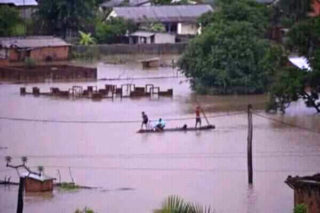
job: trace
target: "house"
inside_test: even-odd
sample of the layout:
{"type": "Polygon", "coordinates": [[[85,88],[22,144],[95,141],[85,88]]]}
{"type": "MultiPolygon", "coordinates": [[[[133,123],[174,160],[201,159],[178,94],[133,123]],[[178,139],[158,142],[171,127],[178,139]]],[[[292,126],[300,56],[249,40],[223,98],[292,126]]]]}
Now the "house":
{"type": "Polygon", "coordinates": [[[154,44],[169,43],[175,43],[175,35],[167,33],[151,32],[139,31],[137,31],[129,35],[128,36],[129,40],[129,44],[151,44],[156,43],[154,44]]]}
{"type": "Polygon", "coordinates": [[[288,176],[288,177],[285,182],[286,183],[294,190],[294,205],[303,204],[307,207],[307,212],[310,213],[319,213],[320,211],[320,173],[312,176],[297,177],[299,176],[294,177],[288,176]]]}
{"type": "Polygon", "coordinates": [[[0,2],[0,6],[2,5],[6,5],[14,7],[18,9],[20,13],[20,16],[26,19],[30,19],[32,15],[35,11],[37,8],[38,4],[37,0],[1,0],[0,2]]]}
{"type": "Polygon", "coordinates": [[[25,178],[25,191],[28,192],[41,192],[52,191],[53,189],[53,180],[55,180],[55,178],[52,178],[47,176],[43,174],[38,175],[38,174],[25,173],[20,176],[24,178],[25,178]]]}
{"type": "Polygon", "coordinates": [[[121,17],[125,19],[133,21],[139,25],[144,23],[157,22],[161,23],[165,26],[166,32],[175,34],[180,35],[195,35],[199,33],[199,26],[196,20],[203,14],[214,10],[212,8],[210,5],[202,4],[197,5],[174,5],[156,6],[134,7],[115,7],[107,18],[116,17],[121,17]]]}
{"type": "Polygon", "coordinates": [[[19,61],[23,61],[27,58],[31,58],[37,61],[44,61],[63,60],[67,60],[69,56],[69,50],[71,45],[67,43],[63,40],[59,38],[51,36],[28,36],[26,37],[0,37],[0,52],[4,52],[6,57],[12,62],[19,61]]]}
{"type": "Polygon", "coordinates": [[[108,0],[100,4],[100,8],[104,9],[102,10],[112,9],[113,7],[126,6],[150,6],[151,4],[149,0],[108,0]]]}

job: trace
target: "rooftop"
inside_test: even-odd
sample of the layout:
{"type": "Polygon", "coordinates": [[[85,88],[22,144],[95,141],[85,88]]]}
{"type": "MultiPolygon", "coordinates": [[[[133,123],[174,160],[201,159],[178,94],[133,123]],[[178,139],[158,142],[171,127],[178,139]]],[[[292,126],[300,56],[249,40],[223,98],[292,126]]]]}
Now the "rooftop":
{"type": "Polygon", "coordinates": [[[38,4],[36,0],[0,0],[0,4],[12,4],[16,6],[37,6],[38,4]]]}
{"type": "Polygon", "coordinates": [[[26,37],[0,37],[0,47],[7,48],[15,47],[20,48],[31,48],[48,47],[67,46],[71,46],[62,39],[57,37],[49,36],[28,36],[26,37]]]}
{"type": "Polygon", "coordinates": [[[294,189],[297,188],[306,187],[304,186],[311,187],[320,188],[320,173],[319,173],[312,176],[306,176],[302,177],[296,176],[297,177],[288,176],[288,177],[285,182],[292,188],[294,189]]]}
{"type": "Polygon", "coordinates": [[[150,3],[150,1],[148,0],[130,0],[127,2],[124,0],[110,0],[106,1],[99,5],[103,8],[110,8],[122,5],[123,4],[127,4],[129,6],[139,6],[144,5],[150,3]]]}
{"type": "Polygon", "coordinates": [[[21,173],[21,177],[27,177],[32,179],[37,180],[42,182],[48,180],[52,180],[56,179],[51,177],[41,174],[43,175],[40,175],[32,174],[27,172],[22,174],[21,173]]]}
{"type": "Polygon", "coordinates": [[[148,20],[163,22],[194,22],[203,14],[210,11],[214,11],[210,5],[202,4],[200,5],[169,5],[163,6],[129,7],[114,7],[114,11],[117,16],[122,17],[126,19],[130,19],[136,22],[144,22],[148,20]]]}

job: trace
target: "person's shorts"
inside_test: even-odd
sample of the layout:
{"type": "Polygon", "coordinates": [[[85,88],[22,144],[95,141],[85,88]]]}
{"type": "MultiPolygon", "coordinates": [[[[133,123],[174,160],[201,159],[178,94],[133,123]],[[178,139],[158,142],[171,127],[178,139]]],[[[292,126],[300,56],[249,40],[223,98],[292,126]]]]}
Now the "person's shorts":
{"type": "Polygon", "coordinates": [[[141,123],[146,124],[148,123],[148,120],[142,120],[144,121],[141,123]]]}
{"type": "Polygon", "coordinates": [[[199,121],[201,124],[201,118],[196,118],[196,122],[198,123],[199,121]]]}

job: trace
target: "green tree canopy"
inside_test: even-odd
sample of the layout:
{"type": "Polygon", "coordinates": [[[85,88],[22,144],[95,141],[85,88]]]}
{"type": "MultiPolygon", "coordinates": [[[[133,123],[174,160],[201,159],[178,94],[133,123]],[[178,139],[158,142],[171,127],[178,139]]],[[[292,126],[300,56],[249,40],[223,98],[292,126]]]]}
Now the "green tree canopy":
{"type": "Polygon", "coordinates": [[[1,6],[0,9],[0,36],[9,36],[22,35],[26,32],[25,31],[22,20],[19,16],[19,11],[16,9],[12,7],[6,6],[1,6]]]}
{"type": "Polygon", "coordinates": [[[137,27],[132,21],[123,19],[124,18],[117,18],[119,17],[113,18],[113,17],[108,20],[104,22],[104,21],[97,22],[95,29],[95,36],[97,39],[99,43],[111,43],[116,42],[119,37],[131,32],[136,31],[137,27]]]}
{"type": "Polygon", "coordinates": [[[280,0],[277,5],[283,13],[284,16],[296,22],[307,17],[308,12],[310,12],[312,8],[311,7],[312,0],[280,0]]]}
{"type": "Polygon", "coordinates": [[[194,39],[188,46],[179,62],[179,66],[187,76],[192,78],[192,86],[197,91],[211,90],[216,93],[260,93],[266,91],[270,82],[272,74],[276,68],[281,62],[282,49],[263,38],[268,25],[268,10],[266,7],[249,0],[232,1],[226,0],[219,3],[220,6],[216,13],[206,15],[205,19],[207,23],[202,34],[194,39]]]}
{"type": "Polygon", "coordinates": [[[299,55],[305,56],[311,68],[309,71],[296,68],[284,69],[279,70],[271,88],[271,101],[270,108],[275,109],[279,109],[284,113],[286,107],[292,102],[302,98],[304,101],[307,107],[311,107],[315,108],[317,112],[320,112],[320,101],[319,101],[320,85],[320,17],[315,18],[308,18],[296,23],[290,30],[288,34],[287,45],[290,50],[299,55]]]}
{"type": "Polygon", "coordinates": [[[94,17],[96,12],[97,4],[96,0],[83,0],[79,1],[75,0],[39,0],[38,5],[38,10],[36,14],[42,27],[44,32],[51,34],[57,34],[62,35],[65,37],[70,35],[75,34],[80,30],[84,29],[88,25],[90,20],[92,21],[94,17]]]}

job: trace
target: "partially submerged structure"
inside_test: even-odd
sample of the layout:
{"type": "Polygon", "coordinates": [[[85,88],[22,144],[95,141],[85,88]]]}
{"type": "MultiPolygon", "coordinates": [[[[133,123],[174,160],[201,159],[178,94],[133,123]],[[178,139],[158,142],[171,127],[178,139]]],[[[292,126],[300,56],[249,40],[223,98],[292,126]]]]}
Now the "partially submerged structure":
{"type": "Polygon", "coordinates": [[[312,176],[308,176],[300,177],[298,176],[294,177],[288,176],[288,177],[285,182],[286,183],[294,190],[294,205],[303,204],[307,207],[307,212],[310,213],[319,213],[320,211],[320,173],[312,176]]]}
{"type": "Polygon", "coordinates": [[[69,50],[71,45],[60,38],[51,36],[29,36],[25,37],[0,37],[0,49],[1,55],[4,55],[9,61],[14,62],[19,61],[23,61],[27,58],[31,58],[37,61],[48,61],[63,60],[67,60],[69,56],[69,50]]]}
{"type": "Polygon", "coordinates": [[[197,22],[198,18],[205,13],[213,11],[212,6],[204,4],[199,5],[176,5],[156,6],[134,7],[115,7],[108,17],[121,17],[125,19],[134,21],[135,23],[140,24],[154,22],[162,23],[165,26],[166,32],[175,34],[180,35],[195,35],[200,32],[200,28],[197,22]]]}
{"type": "Polygon", "coordinates": [[[129,35],[128,36],[129,40],[129,44],[152,44],[171,43],[175,43],[175,35],[167,33],[153,32],[139,31],[137,31],[129,35]]]}
{"type": "Polygon", "coordinates": [[[55,180],[55,178],[50,177],[43,174],[37,174],[25,173],[21,175],[25,180],[25,191],[28,192],[42,192],[53,191],[53,180],[55,180]]]}

